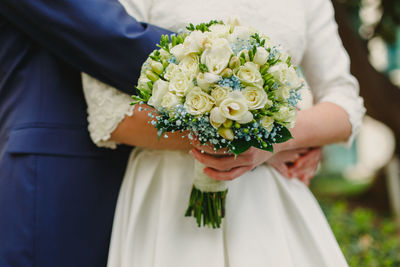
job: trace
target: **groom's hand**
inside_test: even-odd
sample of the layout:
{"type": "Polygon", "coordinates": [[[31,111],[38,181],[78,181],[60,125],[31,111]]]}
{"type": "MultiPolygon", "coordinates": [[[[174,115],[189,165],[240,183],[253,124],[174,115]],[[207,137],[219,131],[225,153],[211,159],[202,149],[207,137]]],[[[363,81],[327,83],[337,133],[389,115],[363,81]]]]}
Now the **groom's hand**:
{"type": "Polygon", "coordinates": [[[273,154],[269,152],[252,147],[245,152],[235,157],[233,154],[227,154],[226,150],[214,151],[212,147],[208,146],[201,146],[198,142],[194,142],[194,147],[189,153],[197,159],[200,162],[206,166],[203,172],[210,177],[217,180],[232,180],[255,168],[269,159],[273,154]]]}

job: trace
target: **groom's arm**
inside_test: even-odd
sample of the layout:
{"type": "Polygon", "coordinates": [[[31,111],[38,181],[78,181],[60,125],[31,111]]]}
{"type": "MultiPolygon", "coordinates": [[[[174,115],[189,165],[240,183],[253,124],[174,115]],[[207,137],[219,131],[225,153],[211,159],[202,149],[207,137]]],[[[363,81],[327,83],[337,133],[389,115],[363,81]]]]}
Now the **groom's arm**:
{"type": "Polygon", "coordinates": [[[128,93],[132,93],[132,88],[137,79],[140,72],[141,65],[159,41],[162,34],[171,33],[166,30],[148,24],[140,23],[126,13],[122,5],[116,0],[0,0],[0,13],[11,23],[54,54],[75,67],[115,87],[128,93]]]}

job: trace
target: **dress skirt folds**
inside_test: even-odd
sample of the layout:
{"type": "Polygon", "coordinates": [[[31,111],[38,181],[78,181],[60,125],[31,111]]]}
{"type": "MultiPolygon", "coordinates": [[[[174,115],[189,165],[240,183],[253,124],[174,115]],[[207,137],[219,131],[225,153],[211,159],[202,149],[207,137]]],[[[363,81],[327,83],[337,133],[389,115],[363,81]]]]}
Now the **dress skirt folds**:
{"type": "Polygon", "coordinates": [[[266,165],[259,166],[254,170],[229,183],[229,190],[226,202],[226,216],[220,229],[198,227],[193,217],[184,217],[192,187],[194,159],[185,152],[135,149],[131,154],[119,196],[114,222],[108,267],[188,267],[225,267],[291,266],[296,267],[334,267],[347,266],[336,241],[318,204],[306,186],[297,179],[287,179],[266,165]]]}

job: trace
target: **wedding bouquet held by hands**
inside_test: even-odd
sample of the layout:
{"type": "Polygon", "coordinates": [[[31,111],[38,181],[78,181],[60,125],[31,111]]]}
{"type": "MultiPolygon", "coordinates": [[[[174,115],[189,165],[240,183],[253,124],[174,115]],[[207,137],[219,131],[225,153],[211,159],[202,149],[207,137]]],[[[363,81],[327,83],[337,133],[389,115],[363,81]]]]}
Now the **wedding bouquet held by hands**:
{"type": "MultiPolygon", "coordinates": [[[[287,52],[280,46],[273,43],[270,38],[250,27],[243,26],[236,20],[230,20],[226,23],[214,20],[196,25],[190,24],[182,34],[168,36],[162,35],[158,50],[153,51],[143,65],[137,87],[137,95],[132,96],[134,104],[140,103],[149,105],[155,109],[155,113],[150,113],[150,123],[157,128],[159,137],[168,138],[168,132],[188,132],[188,138],[197,140],[202,144],[212,145],[215,150],[224,149],[237,156],[252,147],[273,152],[273,144],[287,141],[292,137],[288,129],[294,126],[297,113],[297,103],[300,98],[299,89],[305,84],[296,71],[287,52]]],[[[204,166],[196,160],[194,171],[194,181],[188,207],[185,215],[195,217],[199,226],[209,226],[219,228],[225,213],[225,202],[228,189],[227,182],[214,180],[203,173],[204,166]]]]}

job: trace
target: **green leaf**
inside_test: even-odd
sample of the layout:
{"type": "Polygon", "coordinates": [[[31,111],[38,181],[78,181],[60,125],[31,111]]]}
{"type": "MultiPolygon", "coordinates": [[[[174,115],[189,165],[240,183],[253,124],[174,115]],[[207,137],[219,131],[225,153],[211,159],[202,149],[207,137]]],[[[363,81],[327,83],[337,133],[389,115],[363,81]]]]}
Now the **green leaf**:
{"type": "Polygon", "coordinates": [[[278,143],[282,143],[287,141],[293,138],[289,130],[285,127],[281,125],[280,126],[276,132],[277,133],[275,137],[276,141],[274,142],[278,143]]]}
{"type": "Polygon", "coordinates": [[[252,146],[251,142],[248,142],[242,139],[237,139],[233,141],[232,141],[230,145],[229,144],[229,149],[236,155],[238,155],[246,151],[252,146]]]}

